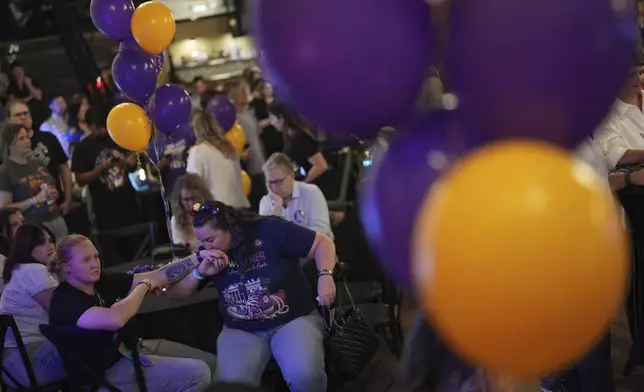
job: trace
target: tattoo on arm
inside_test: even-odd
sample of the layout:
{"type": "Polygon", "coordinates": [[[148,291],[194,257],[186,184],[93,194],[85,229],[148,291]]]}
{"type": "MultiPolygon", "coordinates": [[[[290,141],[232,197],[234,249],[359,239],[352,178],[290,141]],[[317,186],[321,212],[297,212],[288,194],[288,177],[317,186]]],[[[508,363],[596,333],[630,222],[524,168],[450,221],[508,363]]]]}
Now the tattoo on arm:
{"type": "Polygon", "coordinates": [[[176,283],[192,272],[195,267],[192,262],[191,257],[187,257],[177,262],[169,264],[164,268],[165,274],[168,284],[176,283]]]}

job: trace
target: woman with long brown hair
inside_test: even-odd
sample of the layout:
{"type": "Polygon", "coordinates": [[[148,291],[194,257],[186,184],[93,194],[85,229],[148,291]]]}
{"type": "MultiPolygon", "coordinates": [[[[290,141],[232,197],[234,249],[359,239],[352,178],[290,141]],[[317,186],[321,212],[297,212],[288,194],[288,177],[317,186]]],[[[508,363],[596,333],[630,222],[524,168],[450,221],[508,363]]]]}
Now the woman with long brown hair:
{"type": "Polygon", "coordinates": [[[201,176],[214,199],[236,208],[247,208],[251,205],[242,190],[241,169],[239,158],[234,147],[224,136],[223,130],[215,118],[209,113],[199,110],[193,117],[193,126],[197,142],[190,150],[187,163],[187,172],[197,174],[201,176]]]}
{"type": "Polygon", "coordinates": [[[172,207],[171,230],[174,244],[180,244],[191,249],[196,249],[200,244],[195,235],[191,213],[191,207],[196,203],[202,203],[209,202],[214,200],[202,177],[194,173],[188,173],[178,178],[175,183],[170,202],[172,207]]]}

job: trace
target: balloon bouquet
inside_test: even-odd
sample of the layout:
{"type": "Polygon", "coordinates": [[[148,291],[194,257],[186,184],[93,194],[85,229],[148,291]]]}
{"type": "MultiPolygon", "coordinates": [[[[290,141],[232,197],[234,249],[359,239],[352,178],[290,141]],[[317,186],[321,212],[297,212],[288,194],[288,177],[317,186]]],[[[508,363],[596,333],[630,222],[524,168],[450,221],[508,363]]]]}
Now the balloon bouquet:
{"type": "MultiPolygon", "coordinates": [[[[110,110],[107,121],[108,134],[122,148],[139,153],[144,153],[151,139],[154,145],[157,163],[159,159],[157,137],[152,138],[153,132],[161,132],[170,137],[184,128],[191,115],[191,102],[189,94],[179,85],[167,84],[157,88],[157,77],[164,64],[164,51],[173,40],[176,28],[174,18],[168,7],[160,2],[153,1],[145,2],[135,9],[132,0],[92,0],[90,6],[91,18],[98,30],[108,38],[120,42],[119,51],[112,64],[113,79],[118,88],[131,102],[120,103],[110,110]]],[[[172,239],[169,221],[169,210],[165,189],[161,183],[161,189],[170,239],[172,239]]]]}
{"type": "Polygon", "coordinates": [[[569,150],[589,136],[609,110],[627,75],[637,36],[634,2],[603,0],[455,0],[450,11],[446,69],[459,102],[457,110],[420,114],[413,109],[435,52],[429,5],[425,0],[329,0],[321,2],[280,0],[259,2],[255,11],[256,37],[261,65],[279,96],[328,131],[351,133],[364,137],[374,136],[382,126],[397,126],[398,136],[375,164],[361,190],[360,212],[372,249],[392,279],[405,286],[413,287],[429,320],[457,354],[490,372],[518,379],[532,379],[572,364],[600,338],[619,308],[624,291],[629,253],[627,240],[611,195],[591,167],[574,159],[569,150]]]}

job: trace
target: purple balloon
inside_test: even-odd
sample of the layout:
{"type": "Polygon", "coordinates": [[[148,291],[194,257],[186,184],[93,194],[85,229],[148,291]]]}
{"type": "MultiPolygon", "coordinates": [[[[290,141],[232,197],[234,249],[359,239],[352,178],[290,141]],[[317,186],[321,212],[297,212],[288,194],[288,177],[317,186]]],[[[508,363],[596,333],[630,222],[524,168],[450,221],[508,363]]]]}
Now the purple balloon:
{"type": "Polygon", "coordinates": [[[153,116],[157,129],[164,134],[170,135],[178,130],[187,123],[190,118],[192,108],[190,96],[187,91],[178,85],[171,84],[167,84],[160,87],[156,90],[154,99],[153,116]]]}
{"type": "Polygon", "coordinates": [[[218,94],[208,101],[205,110],[214,116],[222,128],[224,132],[229,131],[234,125],[237,120],[237,115],[235,107],[225,94],[218,94]]]}
{"type": "Polygon", "coordinates": [[[415,220],[423,199],[434,182],[449,169],[459,156],[466,152],[470,146],[462,131],[457,112],[444,111],[432,114],[407,129],[402,129],[397,132],[400,138],[391,142],[386,152],[376,159],[374,166],[368,173],[360,193],[360,214],[365,232],[374,254],[378,259],[390,278],[403,285],[409,286],[411,282],[410,273],[410,247],[415,220]]]}
{"type": "Polygon", "coordinates": [[[256,10],[256,36],[262,68],[275,86],[276,94],[294,106],[312,121],[329,131],[352,133],[359,135],[375,135],[381,127],[398,123],[413,110],[432,57],[433,35],[429,17],[430,9],[424,0],[351,0],[332,0],[313,2],[297,0],[259,1],[256,10]],[[290,22],[285,23],[285,14],[290,22]]]}
{"type": "Polygon", "coordinates": [[[93,23],[100,32],[111,40],[118,41],[131,37],[131,19],[135,8],[132,0],[92,0],[90,6],[90,13],[93,23]]]}
{"type": "Polygon", "coordinates": [[[157,75],[162,71],[165,59],[165,55],[163,52],[158,55],[151,55],[141,48],[133,37],[130,37],[125,39],[120,43],[119,48],[119,52],[128,51],[134,51],[146,54],[154,61],[157,75]]]}
{"type": "Polygon", "coordinates": [[[617,2],[606,0],[554,0],[532,1],[500,0],[457,0],[452,4],[450,25],[451,31],[449,69],[454,91],[458,96],[464,119],[486,138],[521,137],[544,139],[568,147],[573,147],[589,135],[610,109],[625,80],[633,56],[637,34],[635,7],[632,1],[617,2]]]}
{"type": "Polygon", "coordinates": [[[157,78],[156,69],[153,59],[150,55],[134,51],[124,51],[118,53],[113,62],[112,67],[112,73],[114,81],[119,89],[131,100],[138,103],[143,104],[151,97],[155,90],[157,78]]]}
{"type": "Polygon", "coordinates": [[[138,44],[134,38],[132,37],[128,37],[126,38],[120,42],[119,47],[119,52],[128,51],[146,52],[138,45],[138,44]]]}

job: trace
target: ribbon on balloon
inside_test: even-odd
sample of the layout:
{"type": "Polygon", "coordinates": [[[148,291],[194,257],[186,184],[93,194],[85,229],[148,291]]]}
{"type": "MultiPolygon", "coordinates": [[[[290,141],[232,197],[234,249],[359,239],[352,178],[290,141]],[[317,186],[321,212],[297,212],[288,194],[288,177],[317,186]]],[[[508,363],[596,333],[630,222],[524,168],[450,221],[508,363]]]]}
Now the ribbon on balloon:
{"type": "MultiPolygon", "coordinates": [[[[191,105],[189,93],[179,85],[167,84],[156,88],[158,76],[163,67],[165,59],[164,52],[174,38],[176,27],[174,18],[169,8],[161,2],[155,1],[146,2],[135,8],[132,0],[91,0],[90,11],[93,22],[99,31],[109,38],[120,42],[119,51],[112,64],[113,78],[120,92],[132,102],[123,102],[112,108],[108,116],[107,127],[111,138],[120,146],[128,150],[143,154],[148,157],[148,161],[160,172],[157,163],[162,159],[158,142],[159,132],[171,137],[191,119],[191,105]],[[151,159],[146,150],[151,141],[156,160],[151,159]]],[[[160,190],[164,205],[165,221],[172,247],[173,259],[175,254],[170,221],[170,209],[164,184],[161,179],[160,190]]]]}

